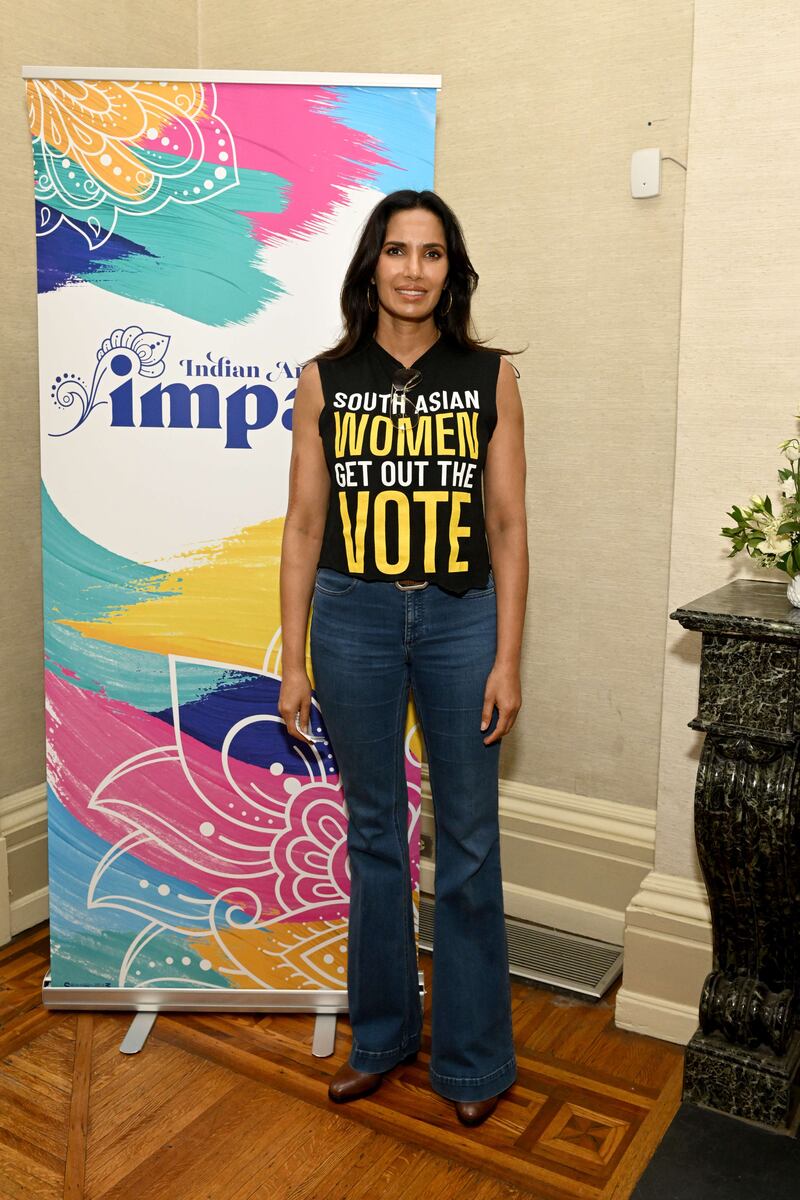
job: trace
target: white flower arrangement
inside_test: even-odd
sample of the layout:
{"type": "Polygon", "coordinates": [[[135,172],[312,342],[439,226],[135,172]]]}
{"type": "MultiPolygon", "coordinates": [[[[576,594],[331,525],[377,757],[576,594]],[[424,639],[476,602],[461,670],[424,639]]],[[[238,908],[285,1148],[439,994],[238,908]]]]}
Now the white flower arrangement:
{"type": "Polygon", "coordinates": [[[758,567],[775,568],[785,572],[792,580],[800,571],[800,499],[798,495],[798,474],[800,470],[800,439],[791,438],[780,444],[779,449],[789,463],[789,467],[779,470],[780,490],[780,511],[775,513],[770,495],[752,495],[749,507],[744,509],[734,505],[728,513],[737,523],[735,527],[722,527],[721,534],[732,540],[733,546],[728,558],[745,549],[758,567]]]}

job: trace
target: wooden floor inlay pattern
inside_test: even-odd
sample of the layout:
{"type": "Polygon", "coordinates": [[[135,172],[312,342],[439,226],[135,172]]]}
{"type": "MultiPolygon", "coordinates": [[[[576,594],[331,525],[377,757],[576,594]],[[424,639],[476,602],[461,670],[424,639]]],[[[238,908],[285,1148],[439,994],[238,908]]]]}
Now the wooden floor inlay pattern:
{"type": "Polygon", "coordinates": [[[432,959],[424,952],[419,962],[426,978],[425,1029],[419,1059],[393,1070],[373,1096],[339,1106],[327,1099],[328,1080],[350,1053],[350,1027],[346,1016],[339,1019],[335,1055],[322,1059],[312,1056],[314,1016],[303,1014],[160,1014],[141,1054],[121,1055],[119,1048],[132,1016],[126,1013],[49,1011],[41,1006],[41,983],[50,963],[47,925],[20,934],[0,952],[0,1200],[228,1200],[415,1200],[448,1200],[469,1193],[472,1200],[627,1200],[678,1107],[684,1055],[679,1047],[614,1028],[612,995],[595,1006],[515,981],[512,986],[518,1077],[486,1123],[471,1129],[459,1123],[452,1104],[431,1091],[428,1077],[432,959]]]}

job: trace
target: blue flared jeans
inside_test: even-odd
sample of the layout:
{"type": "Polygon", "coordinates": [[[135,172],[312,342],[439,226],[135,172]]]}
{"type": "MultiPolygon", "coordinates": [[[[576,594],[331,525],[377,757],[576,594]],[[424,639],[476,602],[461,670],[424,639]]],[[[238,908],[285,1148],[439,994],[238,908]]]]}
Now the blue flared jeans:
{"type": "Polygon", "coordinates": [[[316,693],[338,767],[348,818],[347,842],[351,877],[347,972],[349,1014],[353,1035],[350,1065],[362,1071],[385,1072],[419,1047],[422,1022],[408,844],[408,792],[405,769],[405,726],[411,689],[426,749],[435,821],[435,891],[429,1080],[434,1091],[451,1100],[482,1100],[500,1093],[516,1079],[507,939],[504,918],[499,832],[498,785],[500,742],[483,744],[499,718],[495,708],[487,730],[480,730],[485,684],[495,658],[497,629],[494,579],[459,596],[430,583],[418,590],[401,589],[395,581],[368,581],[323,567],[317,569],[310,632],[310,646],[316,693]]]}

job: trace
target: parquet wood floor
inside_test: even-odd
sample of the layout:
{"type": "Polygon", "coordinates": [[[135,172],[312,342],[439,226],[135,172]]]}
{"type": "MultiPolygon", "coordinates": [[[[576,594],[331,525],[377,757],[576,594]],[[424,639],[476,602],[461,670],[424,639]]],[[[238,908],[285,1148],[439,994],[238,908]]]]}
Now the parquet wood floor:
{"type": "Polygon", "coordinates": [[[131,1019],[129,1013],[73,1013],[44,1009],[40,988],[49,964],[48,925],[22,933],[0,951],[0,1196],[4,1200],[251,1200],[445,1200],[468,1195],[471,1200],[626,1200],[679,1105],[684,1052],[678,1047],[614,1028],[612,995],[595,1006],[514,981],[513,996],[518,1078],[486,1123],[471,1129],[459,1124],[452,1104],[433,1093],[428,1082],[431,957],[423,952],[420,961],[426,978],[425,1035],[417,1062],[394,1069],[374,1095],[340,1107],[327,1099],[327,1081],[350,1052],[350,1028],[346,1016],[339,1018],[336,1053],[326,1060],[311,1056],[314,1016],[302,1014],[160,1014],[141,1054],[123,1056],[118,1049],[131,1019]]]}

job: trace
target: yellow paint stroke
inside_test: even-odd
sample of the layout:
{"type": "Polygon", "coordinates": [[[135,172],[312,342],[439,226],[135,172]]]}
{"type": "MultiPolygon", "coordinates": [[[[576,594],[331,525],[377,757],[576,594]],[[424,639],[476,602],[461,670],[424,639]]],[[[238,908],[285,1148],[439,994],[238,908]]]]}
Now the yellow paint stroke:
{"type": "MultiPolygon", "coordinates": [[[[95,621],[65,620],[60,621],[93,640],[148,652],[198,658],[258,671],[267,669],[281,675],[280,638],[267,664],[264,658],[280,626],[280,563],[284,520],[283,516],[248,526],[220,541],[185,552],[180,568],[168,571],[152,589],[152,596],[112,611],[95,621]]],[[[313,688],[315,684],[310,651],[310,620],[305,645],[306,669],[313,688]]],[[[422,762],[424,748],[418,727],[411,740],[411,751],[422,762]]],[[[407,714],[405,735],[417,721],[412,698],[407,714]]]]}
{"type": "MultiPolygon", "coordinates": [[[[321,990],[341,988],[346,991],[348,921],[343,919],[334,921],[278,922],[265,928],[236,930],[229,928],[218,931],[219,942],[208,937],[189,939],[189,948],[210,962],[214,970],[230,979],[232,986],[239,988],[272,988],[278,990],[321,990]]],[[[417,892],[412,897],[415,909],[420,905],[417,892]]]]}
{"type": "Polygon", "coordinates": [[[260,670],[268,647],[280,625],[279,566],[284,519],[278,518],[249,526],[216,543],[194,548],[183,555],[180,568],[169,570],[151,589],[152,595],[90,621],[67,620],[63,622],[91,639],[149,652],[200,658],[260,670]]]}

